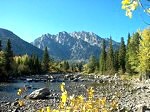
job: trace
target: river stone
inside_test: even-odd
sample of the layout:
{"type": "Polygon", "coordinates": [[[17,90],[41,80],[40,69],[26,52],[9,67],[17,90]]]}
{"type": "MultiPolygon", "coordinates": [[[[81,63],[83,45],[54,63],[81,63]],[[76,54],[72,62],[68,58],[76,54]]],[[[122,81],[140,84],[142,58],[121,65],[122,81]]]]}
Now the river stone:
{"type": "Polygon", "coordinates": [[[8,102],[4,105],[12,105],[10,104],[12,103],[8,102]]]}
{"type": "Polygon", "coordinates": [[[18,101],[14,101],[16,102],[12,102],[11,105],[12,106],[17,106],[18,105],[18,101]]]}
{"type": "Polygon", "coordinates": [[[42,88],[38,89],[34,91],[29,95],[28,96],[27,98],[32,99],[43,99],[47,97],[50,93],[49,89],[47,88],[42,88]]]}
{"type": "Polygon", "coordinates": [[[138,105],[138,109],[137,112],[150,112],[150,109],[146,106],[142,104],[139,106],[138,105]]]}

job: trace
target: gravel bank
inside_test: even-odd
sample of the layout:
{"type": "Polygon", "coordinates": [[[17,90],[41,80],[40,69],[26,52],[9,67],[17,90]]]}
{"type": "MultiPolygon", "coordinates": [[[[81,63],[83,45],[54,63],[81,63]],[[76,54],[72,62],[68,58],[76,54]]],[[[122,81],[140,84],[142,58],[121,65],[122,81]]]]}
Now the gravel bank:
{"type": "MultiPolygon", "coordinates": [[[[82,84],[78,84],[78,82],[75,83],[77,84],[71,85],[66,85],[66,89],[67,89],[69,95],[75,94],[76,95],[81,95],[81,93],[84,97],[88,96],[86,95],[86,91],[89,86],[93,86],[95,91],[95,99],[96,97],[100,98],[105,96],[107,99],[107,101],[109,101],[115,97],[118,101],[119,107],[119,112],[125,112],[125,110],[129,112],[141,112],[144,110],[148,112],[150,112],[150,80],[145,81],[147,82],[131,81],[123,81],[121,80],[117,77],[102,76],[100,77],[89,76],[87,81],[91,82],[87,85],[82,84]]],[[[54,90],[50,90],[51,94],[49,95],[47,99],[39,100],[35,100],[23,99],[25,103],[25,106],[21,107],[18,106],[17,99],[15,101],[11,102],[5,102],[1,101],[0,104],[0,111],[3,112],[34,112],[43,107],[49,106],[53,108],[57,108],[60,98],[61,92],[55,92],[54,90]]]]}

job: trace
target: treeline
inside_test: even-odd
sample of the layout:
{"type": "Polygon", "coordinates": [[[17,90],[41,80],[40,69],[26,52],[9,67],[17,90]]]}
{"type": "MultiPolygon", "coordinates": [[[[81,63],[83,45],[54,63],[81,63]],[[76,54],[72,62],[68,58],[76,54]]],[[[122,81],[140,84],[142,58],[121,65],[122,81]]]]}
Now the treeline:
{"type": "Polygon", "coordinates": [[[89,74],[92,73],[106,75],[104,74],[109,75],[117,73],[122,74],[140,74],[144,78],[148,78],[150,75],[150,29],[147,29],[134,33],[131,37],[129,33],[128,35],[127,45],[125,45],[125,44],[123,36],[121,39],[120,46],[118,49],[113,49],[113,46],[111,36],[110,39],[109,45],[106,49],[106,44],[104,39],[103,41],[102,48],[99,59],[96,59],[95,55],[90,57],[88,63],[84,64],[84,62],[78,62],[58,61],[53,59],[49,56],[47,48],[47,46],[44,51],[43,57],[44,58],[40,59],[35,55],[30,56],[26,55],[20,56],[15,56],[13,53],[11,46],[11,41],[8,39],[6,47],[3,51],[2,48],[2,43],[0,40],[0,80],[3,81],[8,79],[9,77],[14,76],[26,75],[35,74],[43,74],[48,72],[52,73],[56,73],[77,72],[81,72],[89,74]]]}
{"type": "Polygon", "coordinates": [[[82,68],[82,62],[74,63],[70,63],[67,61],[57,61],[51,58],[48,53],[47,46],[44,51],[43,58],[41,59],[37,58],[39,57],[35,55],[34,54],[30,56],[26,54],[21,56],[16,56],[14,55],[12,50],[11,43],[10,39],[8,39],[6,47],[3,51],[2,48],[2,42],[0,39],[0,81],[4,81],[8,80],[8,78],[16,76],[27,75],[40,74],[44,74],[49,72],[53,73],[72,72],[81,72],[82,68]]]}
{"type": "Polygon", "coordinates": [[[95,56],[91,56],[88,63],[84,65],[84,73],[94,73],[101,74],[105,75],[106,73],[108,75],[118,73],[122,74],[126,73],[131,74],[141,74],[144,78],[148,78],[150,75],[150,28],[134,33],[131,37],[129,33],[128,36],[127,45],[125,45],[124,39],[122,36],[119,49],[114,50],[113,48],[111,36],[110,39],[109,46],[106,50],[106,44],[104,39],[103,42],[102,49],[99,59],[95,59],[97,58],[95,56]]]}

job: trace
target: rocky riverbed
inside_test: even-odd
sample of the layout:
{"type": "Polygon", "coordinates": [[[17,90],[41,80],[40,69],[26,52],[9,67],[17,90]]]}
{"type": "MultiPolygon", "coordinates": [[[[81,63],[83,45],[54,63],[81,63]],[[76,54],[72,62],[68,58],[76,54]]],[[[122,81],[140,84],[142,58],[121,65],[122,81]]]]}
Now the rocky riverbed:
{"type": "MultiPolygon", "coordinates": [[[[98,97],[96,98],[106,97],[107,99],[107,101],[111,101],[114,98],[116,98],[118,103],[119,108],[118,111],[121,112],[126,112],[124,111],[133,112],[150,112],[150,80],[144,81],[146,82],[141,82],[137,80],[130,81],[126,81],[122,80],[118,77],[102,76],[99,77],[95,76],[87,76],[89,77],[84,77],[83,80],[87,81],[90,83],[82,84],[77,82],[72,85],[73,84],[66,84],[66,89],[68,92],[69,96],[73,94],[77,95],[81,95],[81,94],[85,97],[87,96],[86,93],[88,87],[93,86],[95,91],[95,98],[98,97]]],[[[25,98],[21,99],[24,101],[25,105],[21,107],[19,107],[18,103],[18,99],[17,99],[14,101],[10,102],[0,101],[0,111],[3,112],[34,112],[43,107],[45,107],[49,106],[52,108],[57,108],[58,105],[60,101],[61,91],[50,90],[50,94],[44,99],[35,99],[33,100],[25,98]]]]}

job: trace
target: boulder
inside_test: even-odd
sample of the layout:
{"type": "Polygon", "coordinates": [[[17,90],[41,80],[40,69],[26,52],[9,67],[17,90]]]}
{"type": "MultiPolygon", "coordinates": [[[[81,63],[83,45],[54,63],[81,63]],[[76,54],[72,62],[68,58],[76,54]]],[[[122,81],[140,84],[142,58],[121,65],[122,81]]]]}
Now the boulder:
{"type": "Polygon", "coordinates": [[[137,112],[150,112],[150,108],[149,108],[146,106],[142,104],[141,104],[137,106],[137,112]]]}
{"type": "Polygon", "coordinates": [[[43,99],[47,97],[50,93],[49,89],[47,88],[42,88],[38,89],[34,91],[29,95],[28,96],[27,98],[32,99],[43,99]]]}

